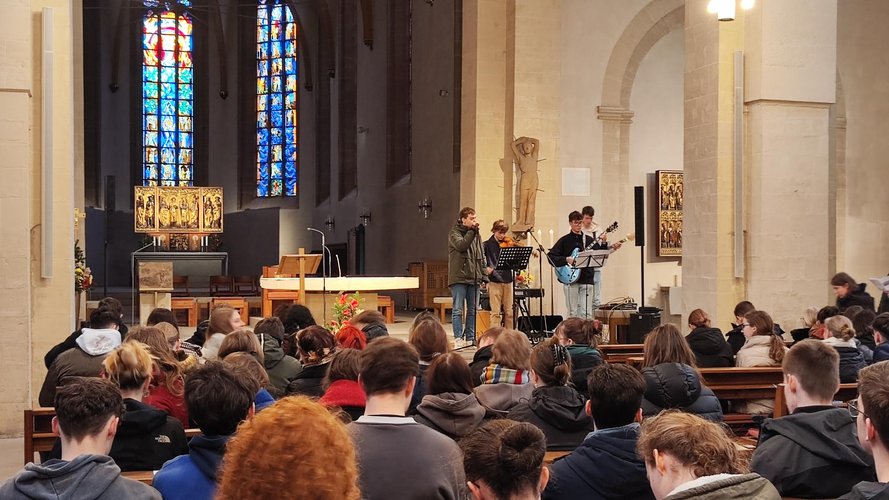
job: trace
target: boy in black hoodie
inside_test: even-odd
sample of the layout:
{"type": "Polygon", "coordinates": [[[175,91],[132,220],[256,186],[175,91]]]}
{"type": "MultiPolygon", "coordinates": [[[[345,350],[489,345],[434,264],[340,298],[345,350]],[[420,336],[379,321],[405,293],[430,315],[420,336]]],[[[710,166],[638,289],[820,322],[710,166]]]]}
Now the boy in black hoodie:
{"type": "Polygon", "coordinates": [[[791,414],[782,418],[765,420],[760,433],[760,440],[752,459],[751,470],[770,480],[784,497],[816,498],[835,497],[847,493],[857,482],[874,480],[875,474],[872,459],[859,444],[856,438],[855,421],[846,409],[832,406],[831,402],[839,384],[839,356],[835,349],[814,338],[795,344],[786,355],[783,362],[785,398],[791,414]]]}
{"type": "Polygon", "coordinates": [[[550,468],[551,477],[542,495],[543,499],[574,500],[600,499],[619,500],[645,500],[654,498],[647,479],[644,461],[636,454],[636,443],[639,435],[641,416],[641,403],[647,384],[638,370],[623,364],[605,364],[596,367],[590,373],[587,380],[589,400],[586,404],[586,410],[593,418],[597,430],[590,433],[582,443],[570,454],[554,463],[550,468]]]}

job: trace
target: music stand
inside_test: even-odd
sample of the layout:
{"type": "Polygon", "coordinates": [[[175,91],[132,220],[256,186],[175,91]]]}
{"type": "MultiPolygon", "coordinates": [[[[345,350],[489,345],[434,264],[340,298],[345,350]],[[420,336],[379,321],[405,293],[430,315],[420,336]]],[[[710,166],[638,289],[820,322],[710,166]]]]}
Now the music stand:
{"type": "MultiPolygon", "coordinates": [[[[528,267],[529,261],[533,248],[529,246],[516,246],[501,248],[498,260],[494,269],[500,271],[507,270],[511,272],[514,278],[515,272],[523,270],[528,267]]],[[[515,300],[515,278],[512,282],[513,294],[513,303],[508,306],[513,308],[515,300]]],[[[525,313],[525,311],[519,306],[519,313],[525,313]]],[[[518,318],[515,318],[516,326],[518,323],[518,318]]],[[[504,307],[506,305],[500,304],[504,307]]]]}
{"type": "MultiPolygon", "coordinates": [[[[596,269],[604,267],[607,259],[614,250],[608,249],[598,249],[594,250],[587,250],[579,252],[575,258],[573,267],[578,268],[591,268],[596,269]]],[[[589,303],[587,300],[586,304],[588,307],[589,303]]]]}

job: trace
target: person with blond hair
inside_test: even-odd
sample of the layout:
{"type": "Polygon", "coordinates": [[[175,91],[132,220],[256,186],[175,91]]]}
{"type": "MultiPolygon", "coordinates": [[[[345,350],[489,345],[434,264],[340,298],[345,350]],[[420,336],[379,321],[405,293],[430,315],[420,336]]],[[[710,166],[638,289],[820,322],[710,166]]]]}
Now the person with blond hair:
{"type": "Polygon", "coordinates": [[[768,480],[755,473],[749,473],[739,448],[724,427],[691,414],[672,411],[644,420],[636,451],[644,460],[652,492],[657,500],[682,500],[689,499],[706,500],[739,499],[762,500],[780,500],[781,496],[768,480]]]}
{"type": "Polygon", "coordinates": [[[655,415],[665,409],[678,409],[699,415],[711,421],[721,421],[723,417],[720,403],[711,389],[703,385],[701,378],[696,366],[695,356],[677,327],[668,323],[657,327],[645,337],[642,374],[646,382],[646,388],[642,404],[643,415],[647,417],[655,415]]]}
{"type": "Polygon", "coordinates": [[[184,371],[181,364],[170,347],[162,330],[157,327],[145,327],[137,326],[132,329],[127,341],[141,342],[147,346],[154,362],[152,377],[147,394],[143,397],[143,402],[153,407],[164,411],[179,420],[184,429],[189,426],[189,418],[184,396],[184,371]]]}
{"type": "Polygon", "coordinates": [[[697,366],[701,368],[720,367],[728,367],[733,365],[733,354],[731,346],[727,342],[720,329],[712,327],[709,315],[701,309],[695,309],[688,315],[688,326],[690,331],[685,338],[696,358],[697,366]]]}
{"type": "Polygon", "coordinates": [[[818,308],[814,306],[810,306],[804,311],[803,315],[800,319],[802,327],[790,331],[790,334],[795,343],[811,337],[811,330],[817,322],[818,308]]]}
{"type": "Polygon", "coordinates": [[[489,410],[501,416],[505,416],[515,405],[530,398],[533,391],[533,386],[530,380],[530,358],[531,350],[530,341],[524,333],[514,330],[504,330],[493,344],[491,361],[482,374],[482,384],[475,388],[475,394],[481,404],[489,410]]]}
{"type": "Polygon", "coordinates": [[[219,305],[210,312],[209,326],[206,332],[206,339],[202,346],[202,353],[205,359],[210,361],[218,359],[218,351],[224,337],[230,333],[246,326],[237,310],[227,305],[219,305]]]}
{"type": "Polygon", "coordinates": [[[789,350],[783,361],[784,382],[783,389],[790,415],[775,419],[766,419],[760,430],[759,441],[750,465],[752,470],[770,480],[784,497],[811,498],[833,498],[846,493],[858,482],[874,479],[873,461],[857,442],[855,423],[846,409],[834,407],[832,401],[839,385],[839,356],[836,351],[821,341],[810,339],[799,342],[789,350]]]}
{"type": "Polygon", "coordinates": [[[304,396],[288,397],[243,423],[227,444],[216,499],[221,500],[240,500],[252,498],[310,498],[318,500],[357,500],[362,497],[358,484],[358,472],[355,449],[343,424],[322,405],[304,396]]]}
{"type": "Polygon", "coordinates": [[[850,320],[844,316],[838,315],[828,318],[825,322],[825,334],[824,343],[834,348],[839,353],[839,374],[841,383],[853,383],[857,381],[859,371],[868,365],[855,340],[855,331],[850,320]]]}
{"type": "Polygon", "coordinates": [[[564,450],[574,450],[594,428],[592,418],[586,411],[586,400],[579,392],[569,385],[572,371],[571,359],[567,348],[551,338],[535,346],[531,353],[530,362],[530,378],[534,388],[530,398],[526,401],[520,402],[509,411],[507,418],[518,421],[529,422],[542,430],[546,436],[547,450],[559,451],[564,450]]]}
{"type": "Polygon", "coordinates": [[[118,431],[109,454],[123,471],[144,470],[157,470],[168,460],[188,452],[184,430],[179,421],[165,412],[147,405],[141,400],[148,391],[153,371],[153,359],[147,345],[137,341],[129,340],[110,353],[103,362],[105,377],[119,387],[124,403],[125,411],[121,417],[118,431]]]}
{"type": "Polygon", "coordinates": [[[464,458],[463,465],[472,500],[500,499],[509,500],[538,499],[549,481],[549,470],[544,463],[546,448],[546,439],[542,431],[529,423],[503,419],[499,419],[488,423],[474,431],[460,443],[464,458]]]}

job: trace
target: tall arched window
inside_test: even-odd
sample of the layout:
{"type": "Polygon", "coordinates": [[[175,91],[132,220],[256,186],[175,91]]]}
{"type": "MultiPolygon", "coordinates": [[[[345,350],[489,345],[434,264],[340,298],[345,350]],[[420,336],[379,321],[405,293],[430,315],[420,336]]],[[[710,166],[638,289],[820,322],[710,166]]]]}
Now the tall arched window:
{"type": "Polygon", "coordinates": [[[256,50],[257,66],[257,79],[256,122],[257,135],[256,175],[257,197],[297,196],[298,122],[298,90],[297,25],[289,8],[284,4],[284,0],[259,0],[257,11],[256,50]]]}
{"type": "Polygon", "coordinates": [[[143,91],[142,122],[143,138],[142,185],[193,186],[193,141],[194,137],[193,110],[193,99],[192,20],[188,9],[191,5],[191,0],[144,0],[143,4],[146,8],[143,20],[143,66],[142,77],[143,91]]]}

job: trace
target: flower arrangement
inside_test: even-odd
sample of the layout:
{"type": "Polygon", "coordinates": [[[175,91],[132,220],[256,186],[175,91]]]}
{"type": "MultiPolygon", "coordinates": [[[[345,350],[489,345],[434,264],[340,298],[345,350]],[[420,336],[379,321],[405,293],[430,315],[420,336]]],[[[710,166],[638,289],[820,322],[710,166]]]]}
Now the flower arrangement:
{"type": "Polygon", "coordinates": [[[74,250],[74,259],[75,263],[74,274],[74,285],[76,293],[80,293],[88,290],[91,286],[93,282],[93,277],[91,273],[91,269],[86,265],[85,255],[82,249],[79,245],[79,240],[76,240],[74,250]]]}
{"type": "Polygon", "coordinates": [[[350,295],[344,292],[340,294],[333,306],[333,318],[328,325],[328,329],[334,333],[340,330],[347,321],[356,315],[359,310],[359,304],[361,300],[358,292],[350,295]]]}
{"type": "Polygon", "coordinates": [[[516,278],[516,285],[519,287],[526,288],[530,286],[533,282],[535,278],[527,269],[519,272],[516,278]]]}

